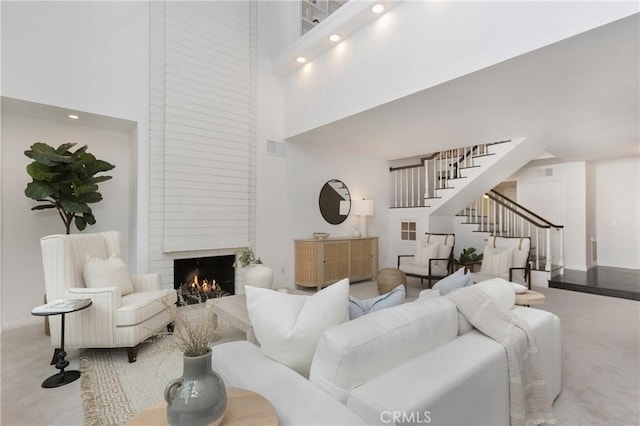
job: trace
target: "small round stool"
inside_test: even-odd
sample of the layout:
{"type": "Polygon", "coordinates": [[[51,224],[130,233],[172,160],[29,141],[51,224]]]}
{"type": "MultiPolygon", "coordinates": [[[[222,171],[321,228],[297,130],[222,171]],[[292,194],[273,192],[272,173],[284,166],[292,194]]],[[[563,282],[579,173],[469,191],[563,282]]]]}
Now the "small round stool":
{"type": "Polygon", "coordinates": [[[393,268],[384,268],[379,270],[377,274],[377,288],[380,295],[390,292],[392,290],[400,284],[404,284],[406,290],[407,283],[407,279],[405,273],[399,269],[393,268]]]}

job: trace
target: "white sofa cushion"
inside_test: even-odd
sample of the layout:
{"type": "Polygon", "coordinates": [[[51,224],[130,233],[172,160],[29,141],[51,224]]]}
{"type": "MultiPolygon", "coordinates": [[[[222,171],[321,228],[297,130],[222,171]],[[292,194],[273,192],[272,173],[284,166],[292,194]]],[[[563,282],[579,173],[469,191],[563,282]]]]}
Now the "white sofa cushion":
{"type": "Polygon", "coordinates": [[[258,347],[247,341],[236,341],[213,346],[212,367],[223,379],[227,386],[239,387],[256,392],[265,397],[275,408],[280,426],[318,425],[365,425],[364,421],[341,403],[286,366],[264,356],[258,347]]]}
{"type": "Polygon", "coordinates": [[[349,283],[348,279],[344,279],[310,296],[290,294],[269,289],[245,286],[248,314],[256,336],[265,355],[288,366],[302,375],[308,378],[311,361],[322,332],[327,329],[348,320],[348,301],[349,283]]]}
{"type": "Polygon", "coordinates": [[[123,296],[134,292],[127,268],[122,259],[114,255],[106,259],[91,257],[87,253],[82,271],[83,278],[86,288],[97,288],[116,287],[120,288],[121,294],[123,296]]]}
{"type": "Polygon", "coordinates": [[[452,301],[442,297],[423,299],[375,312],[329,329],[324,332],[316,350],[311,367],[310,381],[339,400],[345,403],[351,389],[392,368],[396,365],[455,339],[457,334],[458,324],[457,310],[452,301]]]}
{"type": "Polygon", "coordinates": [[[349,316],[351,320],[372,312],[398,305],[404,302],[405,296],[405,289],[402,283],[389,292],[376,297],[362,300],[361,300],[349,295],[349,316]]]}
{"type": "Polygon", "coordinates": [[[163,289],[154,291],[131,293],[121,298],[121,305],[115,312],[117,327],[130,326],[138,324],[167,309],[171,304],[175,303],[176,297],[175,292],[163,289]]]}
{"type": "Polygon", "coordinates": [[[505,351],[499,344],[475,330],[433,350],[398,365],[350,392],[346,405],[371,425],[465,425],[482,426],[509,425],[509,386],[505,351]]]}

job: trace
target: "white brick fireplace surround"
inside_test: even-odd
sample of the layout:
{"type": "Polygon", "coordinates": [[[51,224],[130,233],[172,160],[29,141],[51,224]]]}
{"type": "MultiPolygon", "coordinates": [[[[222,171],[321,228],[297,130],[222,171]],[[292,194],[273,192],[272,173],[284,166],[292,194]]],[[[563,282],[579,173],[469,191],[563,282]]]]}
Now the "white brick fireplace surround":
{"type": "MultiPolygon", "coordinates": [[[[150,2],[150,171],[149,270],[160,273],[163,286],[173,288],[173,259],[235,254],[237,248],[253,245],[255,240],[256,38],[256,2],[150,2]]],[[[243,270],[236,269],[236,293],[244,281],[243,270]]]]}

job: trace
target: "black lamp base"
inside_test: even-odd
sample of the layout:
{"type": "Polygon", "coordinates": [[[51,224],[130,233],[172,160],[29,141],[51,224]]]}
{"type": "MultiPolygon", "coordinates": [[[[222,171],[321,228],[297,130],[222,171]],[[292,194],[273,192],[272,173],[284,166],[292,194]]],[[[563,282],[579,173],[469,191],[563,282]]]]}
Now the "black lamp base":
{"type": "Polygon", "coordinates": [[[62,386],[72,382],[78,379],[81,375],[80,371],[74,370],[68,371],[62,371],[46,379],[42,384],[42,388],[53,388],[62,386]]]}

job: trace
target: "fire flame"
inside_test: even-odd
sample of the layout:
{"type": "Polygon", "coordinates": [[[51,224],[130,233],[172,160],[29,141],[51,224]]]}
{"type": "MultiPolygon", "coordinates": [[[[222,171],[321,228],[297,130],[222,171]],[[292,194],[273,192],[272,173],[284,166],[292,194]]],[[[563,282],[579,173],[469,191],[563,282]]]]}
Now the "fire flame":
{"type": "Polygon", "coordinates": [[[214,278],[210,284],[207,280],[208,279],[204,279],[202,284],[199,283],[198,274],[194,275],[193,281],[189,284],[192,289],[197,289],[198,293],[203,293],[215,290],[217,286],[216,287],[216,282],[214,278]]]}

